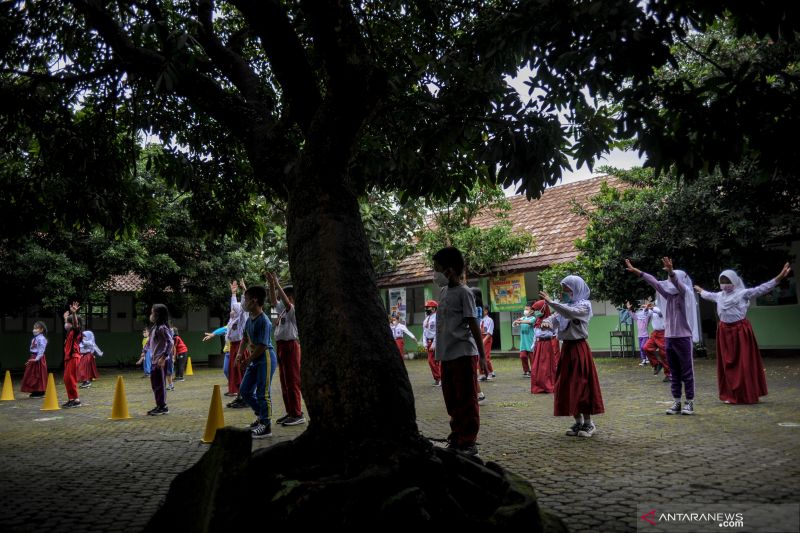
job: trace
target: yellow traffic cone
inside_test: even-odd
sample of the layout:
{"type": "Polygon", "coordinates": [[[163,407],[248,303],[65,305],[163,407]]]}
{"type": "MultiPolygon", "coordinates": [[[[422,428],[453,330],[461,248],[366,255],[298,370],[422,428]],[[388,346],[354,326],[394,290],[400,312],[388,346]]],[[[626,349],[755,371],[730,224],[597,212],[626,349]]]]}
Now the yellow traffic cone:
{"type": "Polygon", "coordinates": [[[5,376],[2,392],[0,395],[0,401],[10,401],[15,400],[10,372],[11,371],[7,370],[5,376]]]}
{"type": "Polygon", "coordinates": [[[112,409],[110,420],[120,420],[132,418],[129,413],[127,400],[126,398],[123,377],[124,376],[118,375],[115,387],[112,409]]]}
{"type": "Polygon", "coordinates": [[[187,364],[186,369],[184,375],[187,376],[193,376],[193,370],[191,361],[191,357],[187,357],[187,364]]]}
{"type": "Polygon", "coordinates": [[[202,443],[213,443],[217,430],[225,426],[222,405],[221,394],[219,385],[214,385],[214,387],[211,402],[209,409],[207,422],[204,435],[202,439],[202,443]]]}
{"type": "Polygon", "coordinates": [[[60,408],[57,396],[53,373],[49,373],[48,378],[48,382],[46,392],[41,410],[44,411],[56,410],[60,410],[60,408]]]}

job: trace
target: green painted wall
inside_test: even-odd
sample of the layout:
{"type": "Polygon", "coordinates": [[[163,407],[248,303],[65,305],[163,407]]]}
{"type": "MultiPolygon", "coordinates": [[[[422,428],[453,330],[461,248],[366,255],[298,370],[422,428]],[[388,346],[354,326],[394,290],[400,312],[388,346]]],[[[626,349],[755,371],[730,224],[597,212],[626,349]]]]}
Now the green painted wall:
{"type": "MultiPolygon", "coordinates": [[[[760,307],[751,308],[748,312],[748,317],[752,324],[760,348],[773,349],[800,348],[800,304],[790,306],[760,307]]],[[[713,336],[713,332],[706,332],[707,335],[713,336]]]]}
{"type": "MultiPolygon", "coordinates": [[[[105,356],[97,358],[98,367],[105,367],[117,366],[120,362],[127,365],[133,365],[138,359],[141,352],[141,332],[124,333],[95,331],[96,341],[103,351],[105,356]]],[[[23,332],[5,332],[0,337],[0,369],[22,370],[29,356],[28,349],[30,345],[31,335],[23,332]]],[[[189,349],[189,353],[193,362],[208,362],[208,353],[213,353],[219,349],[219,343],[213,341],[206,343],[202,342],[203,332],[181,332],[181,336],[189,349]]],[[[48,346],[45,354],[49,370],[54,370],[60,368],[63,358],[63,335],[59,332],[48,335],[48,346]]]]}

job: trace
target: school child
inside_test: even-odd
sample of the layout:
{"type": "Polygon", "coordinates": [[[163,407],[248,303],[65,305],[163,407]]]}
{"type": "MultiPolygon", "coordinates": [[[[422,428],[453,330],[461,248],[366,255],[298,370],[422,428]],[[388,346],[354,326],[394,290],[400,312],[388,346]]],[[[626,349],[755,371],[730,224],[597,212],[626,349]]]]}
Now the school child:
{"type": "Polygon", "coordinates": [[[30,356],[26,363],[21,388],[21,392],[29,392],[29,398],[35,398],[43,397],[46,391],[48,372],[46,358],[44,356],[47,344],[47,329],[45,324],[38,320],[33,326],[32,330],[33,338],[31,342],[29,352],[30,356]]]}
{"type": "Polygon", "coordinates": [[[80,343],[82,335],[81,327],[82,323],[77,313],[79,308],[78,302],[74,302],[70,305],[70,309],[64,313],[64,328],[67,333],[64,348],[64,374],[63,378],[65,387],[67,393],[68,401],[61,406],[64,408],[70,408],[81,407],[81,402],[79,397],[77,384],[78,380],[78,368],[80,360],[80,343]]]}
{"type": "Polygon", "coordinates": [[[526,304],[523,312],[523,316],[513,321],[512,326],[520,325],[520,356],[523,372],[523,377],[530,378],[531,374],[530,362],[531,363],[535,340],[534,327],[536,320],[533,314],[532,308],[530,303],[526,304]]]}
{"type": "Polygon", "coordinates": [[[78,368],[78,379],[81,383],[79,388],[87,388],[91,387],[93,381],[99,377],[95,359],[95,355],[102,357],[103,353],[101,349],[97,346],[93,332],[85,329],[82,333],[82,338],[80,344],[80,350],[81,356],[78,368]]]}
{"type": "Polygon", "coordinates": [[[143,337],[142,344],[142,348],[141,355],[139,359],[136,363],[136,365],[143,365],[143,369],[144,373],[143,378],[149,378],[151,371],[151,361],[152,357],[149,348],[149,329],[145,327],[142,333],[143,337]]]}
{"type": "Polygon", "coordinates": [[[235,358],[237,364],[241,363],[246,369],[240,387],[242,397],[253,410],[257,419],[250,425],[252,438],[257,439],[271,436],[271,382],[277,363],[277,357],[271,343],[271,324],[263,310],[268,291],[263,287],[257,286],[245,290],[242,305],[248,314],[244,330],[244,339],[247,343],[246,348],[243,342],[235,358]]]}
{"type": "Polygon", "coordinates": [[[651,319],[652,331],[646,343],[644,344],[643,349],[646,354],[651,365],[654,369],[653,374],[657,375],[663,368],[665,377],[662,381],[666,382],[670,381],[670,368],[666,356],[666,351],[664,333],[665,324],[663,312],[658,306],[653,306],[651,302],[649,306],[652,312],[651,319]]]}
{"type": "Polygon", "coordinates": [[[489,315],[489,311],[488,307],[483,307],[483,316],[480,321],[480,326],[482,337],[483,348],[486,356],[486,362],[488,373],[487,375],[482,375],[479,377],[479,381],[491,381],[496,377],[491,360],[491,350],[493,338],[494,325],[494,321],[489,315]]]}
{"type": "MultiPolygon", "coordinates": [[[[232,323],[231,320],[235,319],[236,315],[232,310],[230,313],[230,319],[227,325],[216,329],[212,332],[204,332],[203,342],[207,342],[218,336],[225,336],[225,343],[223,349],[224,358],[223,365],[223,373],[227,380],[229,375],[230,353],[230,341],[227,336],[227,333],[232,323]]],[[[226,391],[225,396],[235,396],[235,393],[227,392],[226,391]]]]}
{"type": "MultiPolygon", "coordinates": [[[[168,355],[166,361],[165,369],[166,389],[170,391],[174,391],[174,380],[175,358],[176,358],[175,349],[174,336],[173,338],[172,351],[168,355]]],[[[172,332],[172,328],[170,326],[170,333],[172,332]]]]}
{"type": "Polygon", "coordinates": [[[306,423],[301,404],[301,381],[300,377],[301,361],[301,349],[299,341],[294,300],[294,290],[292,286],[281,287],[275,273],[268,273],[270,302],[278,315],[275,336],[282,393],[286,414],[275,421],[285,426],[292,426],[306,423]]]}
{"type": "Polygon", "coordinates": [[[404,340],[403,336],[406,335],[410,337],[415,341],[417,340],[413,333],[403,324],[400,322],[398,317],[395,316],[391,318],[390,327],[392,331],[392,334],[399,352],[401,359],[403,359],[405,351],[404,348],[404,340]]]}
{"type": "Polygon", "coordinates": [[[180,382],[185,381],[184,375],[188,356],[188,348],[181,337],[180,338],[178,328],[172,327],[175,350],[174,356],[175,360],[175,376],[174,381],[178,381],[180,382]]]}
{"type": "Polygon", "coordinates": [[[435,282],[440,288],[439,306],[437,324],[435,357],[441,364],[443,397],[450,420],[451,431],[448,437],[448,447],[472,455],[478,454],[476,443],[480,425],[477,373],[475,366],[475,355],[479,356],[479,366],[484,376],[488,373],[478,321],[475,316],[475,301],[472,292],[461,280],[464,267],[464,258],[457,248],[449,247],[440,250],[433,256],[435,282]]]}
{"type": "Polygon", "coordinates": [[[788,261],[779,274],[773,279],[754,288],[746,288],[742,280],[734,270],[724,270],[719,277],[721,292],[709,292],[696,285],[695,289],[703,299],[716,302],[720,321],[717,330],[717,372],[719,397],[723,402],[731,404],[751,404],[760,402],[758,397],[768,395],[764,368],[757,342],[751,324],[745,316],[751,300],[768,293],[790,273],[791,269],[788,261]]]}
{"type": "Polygon", "coordinates": [[[166,371],[173,352],[173,340],[172,331],[169,325],[169,316],[167,307],[162,304],[154,304],[151,309],[150,320],[153,325],[149,335],[149,349],[152,356],[152,363],[150,379],[156,405],[154,409],[149,410],[147,414],[152,416],[168,415],[169,411],[166,400],[166,388],[167,378],[166,371]]]}
{"type": "MultiPolygon", "coordinates": [[[[246,286],[243,279],[240,283],[235,280],[230,283],[231,295],[231,312],[235,314],[236,319],[231,322],[227,332],[227,338],[230,342],[230,353],[234,354],[234,358],[238,351],[243,338],[244,331],[244,327],[247,317],[247,313],[242,304],[237,298],[238,289],[242,288],[242,301],[246,286]]],[[[235,399],[226,405],[230,408],[244,408],[248,407],[247,403],[242,399],[239,393],[239,389],[244,370],[241,365],[234,363],[229,365],[228,374],[228,390],[225,396],[235,396],[235,399]]]]}
{"type": "Polygon", "coordinates": [[[639,366],[645,366],[649,363],[645,352],[643,348],[649,337],[649,332],[648,330],[651,319],[652,313],[645,305],[634,311],[631,303],[628,301],[626,304],[627,309],[635,319],[638,335],[638,343],[640,350],[640,361],[639,366]]]}
{"type": "Polygon", "coordinates": [[[552,329],[542,328],[542,323],[550,317],[550,308],[544,300],[537,300],[532,307],[536,321],[534,325],[535,338],[534,349],[531,367],[531,394],[548,393],[553,393],[556,373],[556,367],[559,357],[559,342],[552,329]]]}
{"type": "Polygon", "coordinates": [[[438,307],[438,303],[434,300],[427,300],[425,303],[425,309],[426,317],[423,323],[423,342],[427,351],[428,362],[434,381],[433,386],[437,387],[441,386],[441,367],[439,362],[435,358],[436,334],[436,315],[438,307]]]}
{"type": "Polygon", "coordinates": [[[581,277],[570,275],[561,280],[562,299],[561,303],[553,302],[547,292],[541,291],[540,296],[556,312],[547,319],[542,321],[541,328],[553,330],[562,342],[561,354],[557,366],[554,387],[554,416],[573,416],[575,421],[572,427],[565,433],[569,436],[592,437],[597,428],[591,417],[604,412],[602,395],[592,354],[587,342],[589,322],[593,315],[589,287],[581,277]]]}
{"type": "Polygon", "coordinates": [[[662,264],[669,277],[667,281],[659,281],[654,277],[635,268],[627,258],[625,262],[627,270],[642,278],[657,291],[657,305],[665,314],[665,348],[671,373],[671,389],[674,404],[665,412],[669,415],[683,414],[693,416],[695,393],[693,363],[693,342],[699,342],[699,331],[697,326],[696,303],[690,278],[683,270],[674,270],[672,260],[667,257],[662,257],[662,264]],[[682,407],[681,400],[682,387],[685,395],[685,402],[682,407]]]}

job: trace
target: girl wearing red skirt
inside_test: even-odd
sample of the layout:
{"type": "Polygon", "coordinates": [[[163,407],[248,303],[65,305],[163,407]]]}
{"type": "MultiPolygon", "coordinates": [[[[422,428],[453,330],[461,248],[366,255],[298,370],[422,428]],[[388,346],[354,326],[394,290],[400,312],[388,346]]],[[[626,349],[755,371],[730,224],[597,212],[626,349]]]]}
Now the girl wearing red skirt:
{"type": "Polygon", "coordinates": [[[46,326],[43,322],[37,321],[34,325],[32,331],[34,336],[31,342],[30,349],[30,358],[26,361],[23,379],[21,387],[21,392],[30,392],[29,397],[34,398],[43,397],[46,391],[48,372],[46,360],[44,355],[47,344],[46,336],[47,332],[46,326]]]}
{"type": "Polygon", "coordinates": [[[64,313],[64,328],[67,334],[64,347],[64,373],[63,378],[68,400],[66,403],[62,404],[62,408],[74,408],[82,406],[78,393],[78,368],[80,360],[80,343],[82,339],[82,330],[81,326],[82,322],[77,313],[80,305],[75,301],[70,305],[70,309],[64,313]]]}
{"type": "Polygon", "coordinates": [[[81,382],[79,388],[88,388],[92,386],[92,381],[98,379],[99,375],[96,364],[95,355],[102,357],[103,353],[97,345],[95,341],[94,333],[85,329],[82,333],[82,338],[80,344],[80,350],[81,356],[78,368],[78,380],[81,382]]]}
{"type": "Polygon", "coordinates": [[[554,330],[562,342],[561,355],[557,364],[554,388],[554,416],[573,416],[575,422],[565,434],[569,436],[590,437],[597,431],[591,416],[604,413],[604,408],[601,391],[592,355],[586,339],[588,335],[588,323],[592,316],[589,287],[581,277],[570,275],[561,280],[562,303],[553,302],[546,291],[540,292],[540,297],[557,312],[542,323],[542,328],[554,330]]]}
{"type": "Polygon", "coordinates": [[[745,316],[751,300],[768,293],[790,273],[791,269],[788,261],[777,277],[755,288],[745,288],[743,281],[733,270],[724,270],[719,277],[721,292],[709,292],[696,285],[695,290],[704,299],[716,302],[719,321],[717,332],[717,369],[719,397],[723,402],[731,404],[749,404],[758,403],[760,396],[768,395],[764,368],[752,326],[745,316]]]}
{"type": "Polygon", "coordinates": [[[542,323],[550,317],[550,310],[545,300],[538,300],[532,307],[536,321],[534,325],[535,338],[534,349],[531,366],[531,394],[548,393],[553,393],[557,363],[559,358],[559,343],[552,329],[542,329],[542,323]]]}

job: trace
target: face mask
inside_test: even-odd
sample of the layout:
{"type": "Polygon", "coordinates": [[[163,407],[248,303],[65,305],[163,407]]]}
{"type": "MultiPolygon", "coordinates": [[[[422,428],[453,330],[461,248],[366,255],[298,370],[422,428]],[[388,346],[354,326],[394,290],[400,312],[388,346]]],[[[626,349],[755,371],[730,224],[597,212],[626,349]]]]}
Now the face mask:
{"type": "Polygon", "coordinates": [[[434,282],[438,287],[443,288],[449,284],[449,279],[442,272],[434,271],[434,282]]]}
{"type": "Polygon", "coordinates": [[[720,287],[724,292],[729,293],[733,292],[734,288],[733,284],[722,283],[721,285],[720,283],[720,287]]]}
{"type": "Polygon", "coordinates": [[[565,293],[562,294],[562,298],[561,299],[562,303],[570,303],[572,302],[572,298],[571,294],[565,292],[565,293]]]}
{"type": "Polygon", "coordinates": [[[425,311],[426,315],[431,315],[433,311],[430,309],[426,309],[425,311]]]}
{"type": "Polygon", "coordinates": [[[37,329],[33,329],[32,332],[33,335],[35,336],[39,334],[41,332],[37,329]]]}
{"type": "Polygon", "coordinates": [[[523,312],[524,316],[529,316],[531,314],[529,310],[524,310],[523,312]]]}

